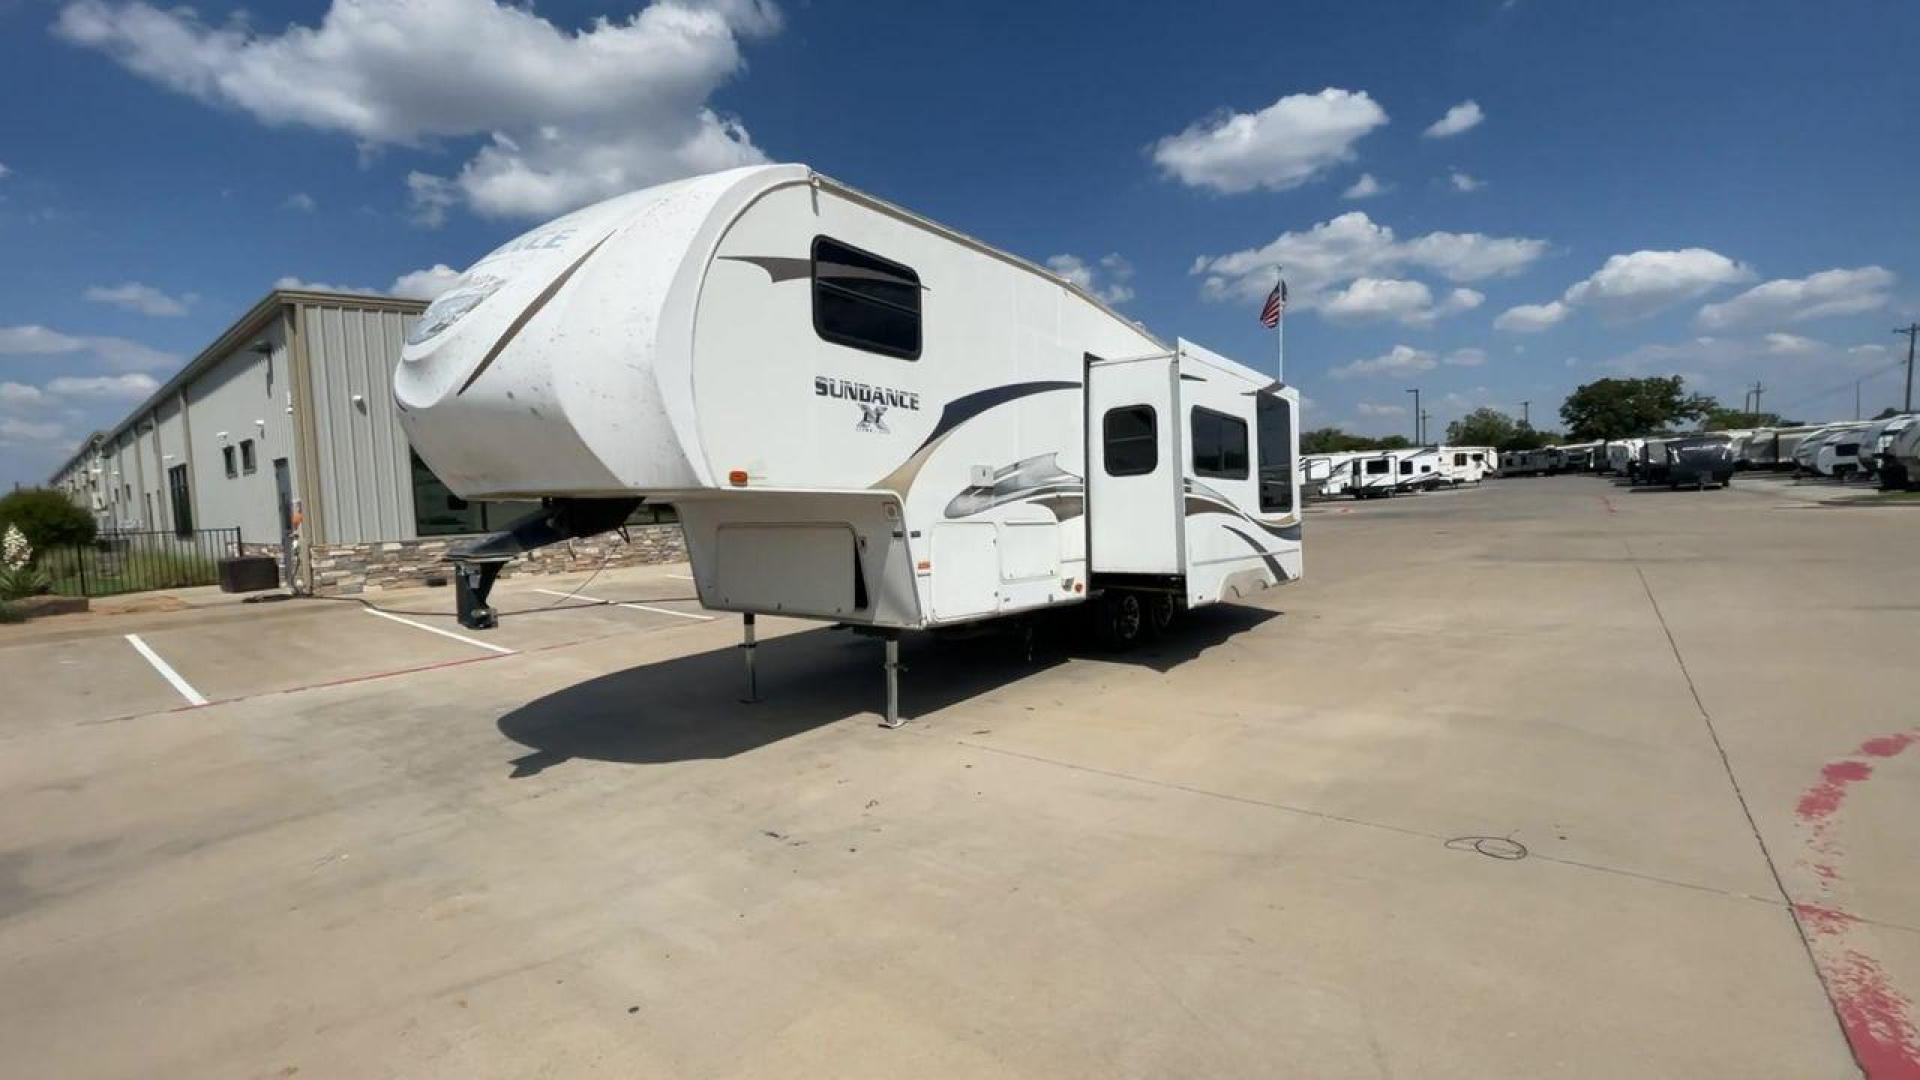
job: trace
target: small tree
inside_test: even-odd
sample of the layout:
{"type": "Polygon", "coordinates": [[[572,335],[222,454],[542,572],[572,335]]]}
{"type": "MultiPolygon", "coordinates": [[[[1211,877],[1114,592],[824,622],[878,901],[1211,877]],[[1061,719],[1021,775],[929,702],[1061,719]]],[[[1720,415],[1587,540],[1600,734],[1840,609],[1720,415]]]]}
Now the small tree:
{"type": "Polygon", "coordinates": [[[1576,441],[1625,438],[1703,417],[1718,404],[1710,396],[1685,394],[1682,376],[1619,379],[1605,378],[1578,387],[1564,402],[1559,412],[1568,429],[1568,436],[1576,441]]]}
{"type": "Polygon", "coordinates": [[[33,547],[41,549],[64,545],[92,543],[98,529],[93,517],[70,500],[64,492],[50,488],[21,488],[0,497],[0,534],[15,525],[33,547]]]}
{"type": "Polygon", "coordinates": [[[1480,407],[1448,425],[1446,432],[1446,442],[1452,445],[1502,447],[1516,436],[1522,427],[1509,415],[1489,407],[1480,407]]]}

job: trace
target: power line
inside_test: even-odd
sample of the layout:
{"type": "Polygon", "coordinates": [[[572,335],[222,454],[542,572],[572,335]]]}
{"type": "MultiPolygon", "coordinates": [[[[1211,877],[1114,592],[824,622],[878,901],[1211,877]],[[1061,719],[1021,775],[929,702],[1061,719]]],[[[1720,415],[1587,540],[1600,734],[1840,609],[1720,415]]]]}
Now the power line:
{"type": "Polygon", "coordinates": [[[1857,377],[1850,379],[1824,390],[1796,399],[1780,410],[1780,414],[1784,417],[1804,405],[1838,393],[1854,386],[1858,383],[1895,369],[1908,362],[1903,359],[1857,377]]]}

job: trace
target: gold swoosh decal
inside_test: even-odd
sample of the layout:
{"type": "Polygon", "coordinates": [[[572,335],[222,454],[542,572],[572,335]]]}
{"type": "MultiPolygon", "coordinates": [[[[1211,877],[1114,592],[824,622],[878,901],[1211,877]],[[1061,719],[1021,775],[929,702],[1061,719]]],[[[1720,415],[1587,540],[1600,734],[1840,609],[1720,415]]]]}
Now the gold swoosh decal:
{"type": "Polygon", "coordinates": [[[504,349],[524,327],[557,293],[581,266],[613,233],[609,234],[598,241],[555,278],[514,320],[468,377],[455,395],[463,394],[496,359],[504,349]]]}

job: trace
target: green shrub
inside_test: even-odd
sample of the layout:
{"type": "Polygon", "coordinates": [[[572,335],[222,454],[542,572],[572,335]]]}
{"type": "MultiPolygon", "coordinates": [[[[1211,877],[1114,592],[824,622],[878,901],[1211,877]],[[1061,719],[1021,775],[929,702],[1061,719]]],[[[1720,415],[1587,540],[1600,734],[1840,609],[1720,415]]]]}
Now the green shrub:
{"type": "Polygon", "coordinates": [[[35,549],[66,545],[83,545],[93,542],[97,529],[94,518],[61,491],[49,488],[20,488],[0,497],[0,535],[11,525],[16,525],[35,549]]]}

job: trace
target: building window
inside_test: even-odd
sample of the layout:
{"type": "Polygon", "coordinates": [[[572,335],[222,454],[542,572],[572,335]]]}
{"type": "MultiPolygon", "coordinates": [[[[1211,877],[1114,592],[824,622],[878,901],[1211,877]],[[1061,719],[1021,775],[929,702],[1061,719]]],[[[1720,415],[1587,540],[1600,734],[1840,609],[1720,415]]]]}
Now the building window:
{"type": "Polygon", "coordinates": [[[921,353],[921,283],[916,272],[907,267],[823,237],[816,237],[812,246],[813,320],[816,332],[823,340],[861,350],[916,361],[921,353]]]}
{"type": "Polygon", "coordinates": [[[222,455],[225,475],[230,478],[238,476],[236,449],[233,445],[222,446],[222,455]]]}
{"type": "Polygon", "coordinates": [[[241,464],[243,472],[250,475],[256,471],[257,463],[254,439],[241,440],[240,447],[241,464]]]}
{"type": "Polygon", "coordinates": [[[190,536],[193,531],[193,525],[188,483],[187,467],[183,464],[168,468],[169,499],[171,503],[174,531],[181,536],[190,536]]]}
{"type": "Polygon", "coordinates": [[[1294,440],[1292,403],[1285,398],[1264,393],[1257,400],[1259,471],[1259,503],[1262,513],[1288,513],[1295,507],[1293,494],[1295,481],[1293,457],[1294,440]]]}
{"type": "Polygon", "coordinates": [[[1190,413],[1193,469],[1196,476],[1223,479],[1246,479],[1248,475],[1248,426],[1244,420],[1197,406],[1190,413]]]}
{"type": "Polygon", "coordinates": [[[1117,477],[1150,474],[1157,469],[1157,414],[1150,405],[1136,405],[1109,409],[1103,418],[1104,466],[1108,475],[1117,477]]]}

